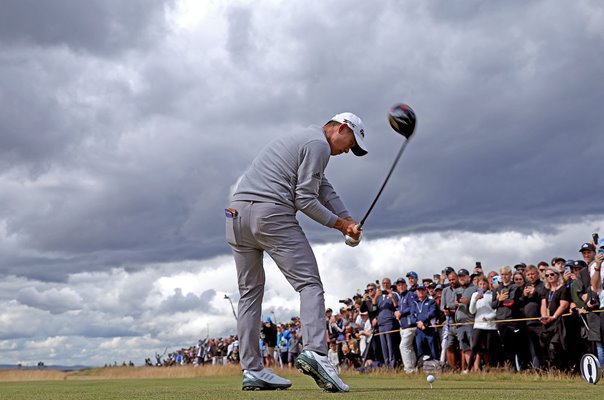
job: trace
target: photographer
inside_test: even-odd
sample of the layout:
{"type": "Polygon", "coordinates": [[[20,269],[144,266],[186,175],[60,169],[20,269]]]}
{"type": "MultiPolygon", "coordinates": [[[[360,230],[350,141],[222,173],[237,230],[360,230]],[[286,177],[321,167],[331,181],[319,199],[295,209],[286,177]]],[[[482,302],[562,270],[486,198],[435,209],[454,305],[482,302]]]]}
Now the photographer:
{"type": "Polygon", "coordinates": [[[377,290],[377,295],[373,301],[378,309],[377,323],[380,334],[380,341],[384,363],[387,368],[394,368],[395,359],[393,333],[389,332],[398,329],[398,323],[395,317],[395,313],[398,305],[396,293],[391,289],[391,280],[388,278],[383,278],[382,283],[382,290],[377,290]]]}
{"type": "MultiPolygon", "coordinates": [[[[367,314],[368,320],[372,328],[372,334],[377,332],[378,327],[377,322],[378,311],[377,304],[377,284],[372,282],[367,284],[360,309],[361,313],[366,312],[367,314]]],[[[376,340],[367,340],[369,347],[367,350],[367,357],[373,360],[381,360],[381,349],[380,342],[376,336],[376,340]]],[[[376,280],[376,282],[380,282],[376,280]]]]}

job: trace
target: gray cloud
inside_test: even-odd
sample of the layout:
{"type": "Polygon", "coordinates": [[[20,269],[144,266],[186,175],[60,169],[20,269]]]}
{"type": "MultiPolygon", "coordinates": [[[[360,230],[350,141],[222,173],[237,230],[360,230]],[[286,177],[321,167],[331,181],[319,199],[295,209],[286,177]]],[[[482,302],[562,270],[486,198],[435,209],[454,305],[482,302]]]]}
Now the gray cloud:
{"type": "Polygon", "coordinates": [[[173,295],[163,300],[158,309],[159,312],[168,313],[203,310],[204,313],[216,313],[216,311],[209,303],[216,295],[216,291],[212,289],[206,290],[198,296],[192,293],[183,294],[181,288],[175,288],[173,295]]]}
{"type": "Polygon", "coordinates": [[[165,8],[172,5],[172,1],[149,2],[136,0],[126,2],[111,0],[81,2],[76,0],[57,0],[49,4],[31,0],[8,0],[3,2],[3,11],[0,17],[0,41],[6,44],[18,45],[67,46],[75,50],[96,53],[113,53],[149,43],[153,39],[159,38],[164,29],[163,24],[165,8]]]}

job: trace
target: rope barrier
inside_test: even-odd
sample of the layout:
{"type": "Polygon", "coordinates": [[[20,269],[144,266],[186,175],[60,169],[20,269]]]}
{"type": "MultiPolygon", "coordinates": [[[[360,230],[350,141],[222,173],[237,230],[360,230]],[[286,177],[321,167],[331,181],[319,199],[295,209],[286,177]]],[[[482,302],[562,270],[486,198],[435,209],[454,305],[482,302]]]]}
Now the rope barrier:
{"type": "MultiPolygon", "coordinates": [[[[449,327],[453,326],[470,325],[474,325],[476,322],[481,323],[503,323],[512,322],[533,321],[537,321],[541,319],[541,317],[530,317],[526,318],[521,318],[501,320],[481,321],[462,322],[445,324],[447,323],[427,326],[427,328],[439,328],[444,327],[448,325],[449,327]]],[[[396,330],[374,333],[373,336],[377,336],[392,333],[400,332],[400,329],[396,329],[396,330]]],[[[599,313],[604,312],[604,309],[600,309],[598,310],[589,311],[584,314],[594,313],[599,313]]],[[[561,315],[561,317],[566,317],[574,314],[571,312],[561,315]]]]}

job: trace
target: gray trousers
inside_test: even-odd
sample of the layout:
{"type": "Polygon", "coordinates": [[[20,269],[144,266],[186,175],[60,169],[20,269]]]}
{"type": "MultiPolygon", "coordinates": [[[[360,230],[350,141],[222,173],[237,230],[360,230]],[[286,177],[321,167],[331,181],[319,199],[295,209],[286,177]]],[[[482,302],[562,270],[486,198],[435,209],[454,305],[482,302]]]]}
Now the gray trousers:
{"type": "Polygon", "coordinates": [[[265,202],[233,201],[230,206],[238,211],[238,216],[226,217],[226,237],[232,249],[236,265],[240,298],[238,306],[238,320],[237,327],[240,346],[240,357],[242,369],[260,370],[264,367],[259,345],[259,337],[265,281],[265,274],[263,266],[263,252],[267,252],[292,286],[300,295],[300,316],[302,325],[303,349],[327,354],[325,315],[324,292],[316,260],[310,245],[295,216],[295,212],[291,207],[265,202]]]}

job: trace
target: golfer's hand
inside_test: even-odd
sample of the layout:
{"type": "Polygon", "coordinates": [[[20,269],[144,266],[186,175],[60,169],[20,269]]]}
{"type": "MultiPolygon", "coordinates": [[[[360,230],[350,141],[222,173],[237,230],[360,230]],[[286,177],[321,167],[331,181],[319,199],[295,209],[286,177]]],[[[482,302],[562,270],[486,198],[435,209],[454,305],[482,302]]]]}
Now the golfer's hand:
{"type": "Polygon", "coordinates": [[[362,228],[357,227],[358,223],[350,218],[344,219],[338,218],[334,227],[334,228],[339,230],[343,235],[351,237],[355,240],[359,240],[361,234],[362,228]]]}

